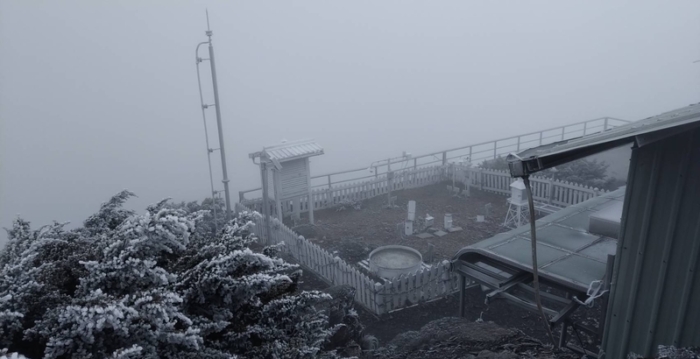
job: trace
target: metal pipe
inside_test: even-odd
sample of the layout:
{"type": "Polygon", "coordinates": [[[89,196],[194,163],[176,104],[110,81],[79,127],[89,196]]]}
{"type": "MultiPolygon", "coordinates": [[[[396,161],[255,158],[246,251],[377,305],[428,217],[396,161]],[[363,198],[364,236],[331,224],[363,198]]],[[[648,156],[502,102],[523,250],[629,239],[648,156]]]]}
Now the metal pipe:
{"type": "Polygon", "coordinates": [[[261,178],[263,185],[263,199],[262,204],[264,227],[264,233],[263,244],[269,245],[270,239],[270,211],[268,197],[269,199],[268,188],[268,177],[267,164],[266,159],[261,158],[260,165],[261,174],[261,178]]]}
{"type": "Polygon", "coordinates": [[[544,322],[543,323],[546,327],[548,334],[553,345],[556,343],[551,328],[549,324],[549,320],[545,314],[541,302],[539,284],[537,256],[536,241],[536,222],[534,205],[530,183],[529,176],[524,176],[523,179],[527,194],[528,200],[530,219],[532,253],[533,285],[537,307],[544,322]]]}
{"type": "MultiPolygon", "coordinates": [[[[219,98],[215,64],[214,52],[211,39],[212,33],[208,26],[208,29],[206,33],[209,38],[208,45],[209,43],[209,60],[211,67],[211,71],[216,114],[218,131],[220,156],[222,164],[222,171],[226,206],[226,217],[227,221],[231,220],[231,209],[229,187],[229,180],[227,175],[226,158],[224,146],[224,141],[219,98]]],[[[208,20],[208,14],[207,16],[207,22],[208,20]]]]}
{"type": "Polygon", "coordinates": [[[213,207],[213,212],[215,232],[218,233],[217,214],[215,192],[213,182],[213,176],[211,164],[211,153],[212,151],[209,144],[208,136],[208,132],[206,120],[205,104],[204,103],[201,84],[201,78],[200,73],[199,64],[202,60],[198,55],[199,47],[207,42],[202,42],[197,45],[196,50],[196,64],[198,85],[200,100],[203,121],[204,125],[206,145],[207,149],[207,156],[209,172],[211,191],[213,207]]]}
{"type": "Polygon", "coordinates": [[[465,314],[465,308],[466,300],[465,295],[466,295],[465,291],[466,283],[466,278],[464,275],[460,274],[460,296],[459,305],[460,307],[459,312],[459,316],[464,318],[465,314]]]}

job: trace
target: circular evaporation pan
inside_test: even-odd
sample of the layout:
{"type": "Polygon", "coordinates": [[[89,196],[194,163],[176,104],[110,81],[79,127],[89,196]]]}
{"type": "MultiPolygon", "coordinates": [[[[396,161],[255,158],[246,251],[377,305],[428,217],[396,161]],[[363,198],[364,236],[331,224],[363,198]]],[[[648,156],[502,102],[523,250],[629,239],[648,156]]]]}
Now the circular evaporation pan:
{"type": "Polygon", "coordinates": [[[387,249],[374,254],[372,260],[379,266],[385,268],[393,268],[400,269],[412,267],[420,263],[421,259],[414,253],[408,251],[393,249],[387,249]]]}
{"type": "Polygon", "coordinates": [[[369,258],[370,266],[370,270],[385,278],[392,278],[401,274],[415,271],[421,268],[422,262],[422,257],[419,251],[412,248],[398,245],[391,245],[380,247],[371,252],[369,258]]]}

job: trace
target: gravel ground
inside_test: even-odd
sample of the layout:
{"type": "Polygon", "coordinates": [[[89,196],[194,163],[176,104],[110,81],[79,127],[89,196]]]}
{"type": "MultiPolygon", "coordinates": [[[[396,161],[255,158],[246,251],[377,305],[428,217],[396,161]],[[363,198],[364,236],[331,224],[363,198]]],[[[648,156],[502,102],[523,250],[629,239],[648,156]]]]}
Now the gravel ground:
{"type": "Polygon", "coordinates": [[[385,346],[371,353],[365,353],[364,358],[398,359],[397,358],[416,359],[481,358],[506,359],[529,358],[549,358],[578,359],[580,356],[566,350],[555,350],[551,346],[547,346],[516,329],[502,327],[490,322],[477,323],[464,318],[446,317],[429,322],[418,331],[411,331],[403,333],[397,336],[385,346]]]}
{"type": "Polygon", "coordinates": [[[367,258],[370,251],[380,246],[392,244],[401,244],[417,249],[424,255],[424,260],[429,251],[430,244],[434,246],[432,262],[450,259],[461,248],[506,230],[502,225],[508,208],[505,196],[473,189],[470,197],[466,198],[453,197],[446,189],[447,183],[394,192],[397,208],[390,209],[384,207],[387,198],[382,196],[363,201],[360,210],[348,209],[341,211],[326,209],[315,212],[315,227],[311,230],[302,231],[311,241],[332,252],[337,251],[341,258],[352,264],[356,263],[367,258]],[[452,213],[453,225],[463,227],[463,231],[448,234],[442,237],[423,239],[413,236],[403,239],[399,236],[398,224],[403,231],[403,222],[407,217],[407,205],[409,200],[416,200],[417,216],[424,216],[428,214],[435,218],[435,228],[442,228],[445,213],[452,213]],[[491,214],[485,222],[477,223],[476,215],[485,215],[486,204],[491,204],[491,214]]]}

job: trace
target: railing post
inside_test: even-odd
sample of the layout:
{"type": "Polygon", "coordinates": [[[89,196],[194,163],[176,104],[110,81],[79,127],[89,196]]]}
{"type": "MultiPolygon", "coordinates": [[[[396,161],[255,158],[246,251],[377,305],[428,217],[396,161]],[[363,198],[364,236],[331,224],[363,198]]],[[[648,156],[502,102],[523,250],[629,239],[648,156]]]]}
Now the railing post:
{"type": "Polygon", "coordinates": [[[471,164],[472,158],[472,146],[470,146],[469,149],[469,161],[471,164]]]}
{"type": "Polygon", "coordinates": [[[539,136],[539,143],[540,147],[542,145],[543,133],[544,132],[540,131],[539,136]]]}
{"type": "Polygon", "coordinates": [[[565,127],[562,127],[561,136],[561,140],[563,141],[565,137],[565,127]]]}
{"type": "Polygon", "coordinates": [[[587,125],[588,122],[584,122],[584,126],[583,133],[584,137],[586,135],[587,125]]]}
{"type": "Polygon", "coordinates": [[[494,154],[493,158],[496,159],[497,157],[497,142],[499,141],[494,141],[494,146],[493,153],[494,151],[493,155],[494,154]]]}
{"type": "Polygon", "coordinates": [[[332,187],[331,184],[331,176],[330,173],[327,177],[328,188],[330,189],[332,187]]]}
{"type": "Polygon", "coordinates": [[[239,191],[239,203],[243,203],[245,199],[245,195],[243,191],[239,191]]]}
{"type": "Polygon", "coordinates": [[[517,150],[519,153],[520,149],[521,136],[518,136],[517,141],[517,150]]]}
{"type": "Polygon", "coordinates": [[[442,164],[444,167],[447,163],[447,156],[446,151],[444,152],[442,152],[442,164]]]}
{"type": "Polygon", "coordinates": [[[417,158],[414,158],[414,170],[418,169],[417,168],[417,158]]]}
{"type": "Polygon", "coordinates": [[[608,129],[608,120],[610,120],[606,117],[604,120],[604,131],[608,129]]]}

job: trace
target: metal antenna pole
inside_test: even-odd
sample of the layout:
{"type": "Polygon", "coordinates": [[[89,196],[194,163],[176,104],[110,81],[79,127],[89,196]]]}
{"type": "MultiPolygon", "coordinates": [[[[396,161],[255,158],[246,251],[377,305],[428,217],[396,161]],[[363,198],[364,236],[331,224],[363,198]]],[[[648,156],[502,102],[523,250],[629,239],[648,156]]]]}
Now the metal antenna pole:
{"type": "Polygon", "coordinates": [[[211,71],[214,97],[217,121],[219,141],[219,148],[222,165],[223,179],[222,181],[224,185],[226,208],[226,217],[227,221],[231,220],[231,210],[229,186],[229,180],[227,175],[226,158],[225,154],[223,133],[219,98],[216,74],[214,52],[211,39],[212,33],[209,27],[209,23],[208,10],[207,11],[207,19],[208,27],[206,34],[209,38],[208,42],[209,46],[209,60],[211,67],[211,71]]]}
{"type": "Polygon", "coordinates": [[[206,41],[197,45],[196,52],[196,60],[197,76],[200,99],[203,120],[204,126],[206,143],[207,151],[207,156],[211,189],[212,200],[213,206],[213,212],[214,220],[215,232],[218,233],[217,217],[216,200],[216,193],[214,189],[213,178],[211,163],[211,154],[213,151],[209,145],[207,124],[206,119],[206,114],[205,110],[207,107],[204,102],[203,97],[201,83],[201,79],[199,65],[204,59],[199,58],[198,53],[199,48],[202,44],[206,44],[206,41]]]}

